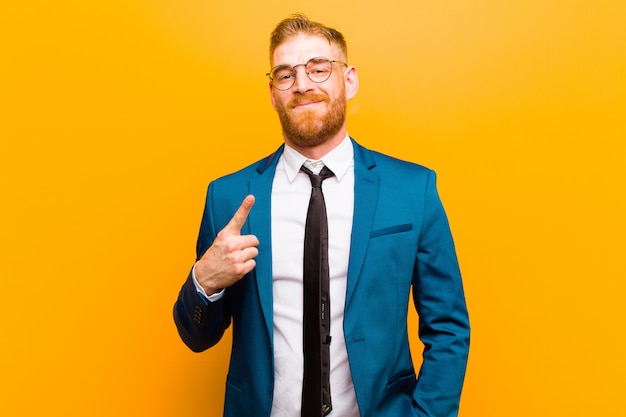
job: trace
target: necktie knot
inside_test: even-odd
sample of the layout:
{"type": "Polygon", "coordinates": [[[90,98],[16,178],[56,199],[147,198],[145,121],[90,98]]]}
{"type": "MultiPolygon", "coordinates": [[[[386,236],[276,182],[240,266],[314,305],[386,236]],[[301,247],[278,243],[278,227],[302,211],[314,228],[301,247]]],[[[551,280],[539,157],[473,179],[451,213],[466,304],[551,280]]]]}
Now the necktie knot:
{"type": "Polygon", "coordinates": [[[328,167],[324,166],[320,172],[319,175],[315,174],[309,169],[302,165],[301,171],[305,172],[309,177],[313,188],[321,188],[322,182],[326,179],[334,176],[334,174],[328,167]]]}

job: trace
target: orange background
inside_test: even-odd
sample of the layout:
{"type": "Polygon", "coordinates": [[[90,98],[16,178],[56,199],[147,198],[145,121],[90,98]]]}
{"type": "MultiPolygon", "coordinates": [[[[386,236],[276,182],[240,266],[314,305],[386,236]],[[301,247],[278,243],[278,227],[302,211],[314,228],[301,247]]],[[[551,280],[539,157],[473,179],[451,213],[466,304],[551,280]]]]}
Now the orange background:
{"type": "Polygon", "coordinates": [[[613,416],[622,414],[626,371],[624,330],[625,258],[626,8],[624,0],[574,1],[517,0],[399,1],[328,1],[283,5],[254,1],[134,0],[84,1],[79,0],[4,2],[0,9],[0,180],[1,184],[0,333],[0,416],[221,416],[229,340],[208,352],[194,355],[178,339],[170,309],[192,263],[206,185],[210,180],[261,158],[281,144],[280,127],[268,99],[268,33],[278,21],[296,10],[344,31],[349,43],[349,62],[359,70],[361,89],[349,107],[349,133],[366,146],[426,165],[438,171],[440,191],[450,218],[463,271],[473,330],[472,348],[460,416],[465,417],[568,416],[613,416]]]}

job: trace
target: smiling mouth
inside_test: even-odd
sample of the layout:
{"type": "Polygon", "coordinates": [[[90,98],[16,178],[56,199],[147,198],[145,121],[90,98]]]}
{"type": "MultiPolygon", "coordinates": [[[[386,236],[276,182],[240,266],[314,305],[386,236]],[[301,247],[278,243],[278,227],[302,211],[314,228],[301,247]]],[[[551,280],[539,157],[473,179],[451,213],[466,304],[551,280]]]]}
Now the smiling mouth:
{"type": "Polygon", "coordinates": [[[297,108],[306,107],[312,105],[326,102],[326,98],[321,95],[309,95],[305,96],[297,97],[291,102],[291,108],[297,108]]]}
{"type": "Polygon", "coordinates": [[[294,103],[293,108],[304,107],[311,105],[312,105],[324,102],[322,101],[324,100],[312,100],[308,101],[303,101],[298,103],[294,103]]]}

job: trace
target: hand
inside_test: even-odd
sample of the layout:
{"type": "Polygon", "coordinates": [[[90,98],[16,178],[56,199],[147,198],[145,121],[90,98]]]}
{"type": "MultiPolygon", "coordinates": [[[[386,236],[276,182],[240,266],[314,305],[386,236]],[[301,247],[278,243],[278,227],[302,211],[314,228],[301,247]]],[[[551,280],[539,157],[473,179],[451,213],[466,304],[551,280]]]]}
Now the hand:
{"type": "Polygon", "coordinates": [[[238,281],[255,267],[256,263],[254,259],[258,254],[259,240],[253,235],[241,235],[241,230],[255,201],[254,196],[248,195],[227,225],[217,234],[216,238],[211,246],[196,263],[195,274],[196,279],[209,295],[233,284],[238,281]]]}

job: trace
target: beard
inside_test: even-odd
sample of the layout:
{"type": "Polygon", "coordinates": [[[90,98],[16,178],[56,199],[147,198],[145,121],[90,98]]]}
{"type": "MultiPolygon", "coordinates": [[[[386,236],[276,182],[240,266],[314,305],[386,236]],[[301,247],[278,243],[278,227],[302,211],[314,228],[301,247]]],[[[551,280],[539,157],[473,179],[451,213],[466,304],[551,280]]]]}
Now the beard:
{"type": "Polygon", "coordinates": [[[319,94],[309,94],[296,97],[286,104],[282,104],[277,99],[277,111],[285,138],[297,146],[304,148],[314,147],[324,143],[331,138],[343,127],[346,117],[346,111],[347,103],[345,89],[336,100],[332,101],[327,95],[319,94]],[[323,109],[300,110],[293,112],[294,107],[299,103],[308,100],[322,100],[326,105],[327,110],[323,109]]]}

